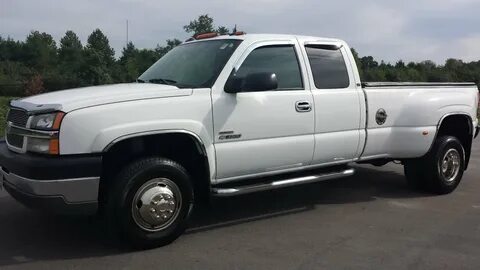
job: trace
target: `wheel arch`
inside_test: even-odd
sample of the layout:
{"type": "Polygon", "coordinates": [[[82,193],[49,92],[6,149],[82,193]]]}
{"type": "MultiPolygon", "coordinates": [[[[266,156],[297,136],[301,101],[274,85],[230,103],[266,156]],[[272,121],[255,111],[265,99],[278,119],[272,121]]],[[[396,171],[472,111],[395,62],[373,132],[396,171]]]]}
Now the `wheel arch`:
{"type": "Polygon", "coordinates": [[[449,135],[457,137],[461,142],[465,152],[465,171],[467,168],[469,163],[474,130],[473,125],[473,121],[471,115],[467,113],[463,112],[451,112],[443,115],[440,119],[437,125],[437,130],[433,141],[429,151],[429,153],[437,138],[443,135],[449,135]]]}
{"type": "Polygon", "coordinates": [[[105,146],[102,152],[107,152],[115,145],[119,143],[128,139],[141,137],[154,135],[177,134],[187,135],[191,137],[197,146],[199,151],[206,155],[208,154],[206,150],[205,145],[199,135],[191,131],[183,129],[169,129],[167,130],[157,130],[134,133],[123,135],[118,137],[105,146]]]}
{"type": "Polygon", "coordinates": [[[104,197],[107,192],[110,180],[121,167],[137,158],[148,156],[156,155],[171,159],[179,163],[186,168],[190,175],[196,188],[201,189],[202,195],[199,197],[204,197],[204,192],[209,192],[214,170],[214,158],[209,147],[199,135],[191,131],[182,129],[170,129],[168,130],[158,130],[141,132],[123,135],[110,142],[103,150],[103,168],[102,180],[100,184],[100,197],[104,197]],[[121,155],[128,152],[128,156],[121,155]]]}

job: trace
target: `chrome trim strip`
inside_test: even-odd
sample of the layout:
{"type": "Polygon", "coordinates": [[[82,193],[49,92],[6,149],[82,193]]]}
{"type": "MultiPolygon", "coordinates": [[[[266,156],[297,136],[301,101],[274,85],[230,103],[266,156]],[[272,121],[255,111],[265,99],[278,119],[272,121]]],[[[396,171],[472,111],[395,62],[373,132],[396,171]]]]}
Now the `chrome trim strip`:
{"type": "Polygon", "coordinates": [[[19,190],[33,195],[44,196],[62,196],[66,203],[73,203],[96,202],[98,201],[99,187],[100,177],[93,177],[77,178],[53,180],[40,180],[30,179],[11,173],[7,173],[4,169],[0,167],[0,173],[4,181],[14,186],[19,190]]]}
{"type": "Polygon", "coordinates": [[[39,138],[47,139],[54,138],[58,137],[58,131],[49,131],[35,130],[33,129],[16,126],[11,122],[7,122],[7,133],[12,134],[18,135],[26,137],[39,138]]]}
{"type": "Polygon", "coordinates": [[[212,188],[213,195],[221,197],[239,195],[268,190],[286,187],[301,184],[310,183],[332,179],[345,177],[353,175],[355,171],[353,168],[338,172],[323,174],[314,175],[294,178],[281,180],[268,183],[256,184],[244,186],[229,188],[212,188]]]}

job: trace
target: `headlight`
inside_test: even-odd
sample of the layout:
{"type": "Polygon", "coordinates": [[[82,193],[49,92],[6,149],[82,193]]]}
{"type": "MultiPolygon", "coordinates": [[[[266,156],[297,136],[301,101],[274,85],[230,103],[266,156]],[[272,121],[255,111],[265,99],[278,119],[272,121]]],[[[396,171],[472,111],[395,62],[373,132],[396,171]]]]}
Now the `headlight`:
{"type": "Polygon", "coordinates": [[[35,136],[31,136],[27,138],[27,146],[26,144],[27,151],[40,153],[51,154],[59,154],[59,133],[60,125],[66,113],[60,112],[55,113],[43,114],[32,116],[30,123],[30,130],[38,130],[35,136]]]}
{"type": "Polygon", "coordinates": [[[60,125],[61,118],[63,118],[63,113],[49,113],[51,114],[46,114],[36,115],[32,117],[30,124],[30,128],[34,129],[45,130],[54,130],[59,128],[59,123],[60,125]],[[58,117],[57,126],[58,127],[53,127],[58,117]]]}

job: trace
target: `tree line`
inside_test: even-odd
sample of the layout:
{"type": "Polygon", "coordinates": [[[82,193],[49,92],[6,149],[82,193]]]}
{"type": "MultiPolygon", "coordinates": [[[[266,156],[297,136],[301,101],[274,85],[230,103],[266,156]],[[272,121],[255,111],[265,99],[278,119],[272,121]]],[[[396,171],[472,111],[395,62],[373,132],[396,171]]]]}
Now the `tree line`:
{"type": "MultiPolygon", "coordinates": [[[[67,31],[58,44],[49,33],[32,31],[23,42],[0,36],[0,95],[9,96],[23,96],[36,94],[47,91],[94,85],[127,82],[132,82],[151,65],[170,50],[182,42],[175,38],[166,40],[165,45],[158,45],[153,49],[138,49],[131,41],[124,47],[119,58],[115,58],[114,49],[110,46],[108,38],[100,29],[96,29],[88,37],[86,44],[82,44],[78,36],[72,31],[67,31]]],[[[363,81],[406,81],[445,82],[468,81],[480,84],[480,61],[467,63],[457,59],[448,59],[443,66],[430,61],[404,63],[402,60],[394,64],[376,61],[372,56],[360,57],[356,51],[352,49],[360,71],[363,81]]],[[[183,27],[187,33],[194,34],[209,32],[217,32],[221,34],[226,34],[232,31],[224,26],[215,27],[213,18],[207,15],[202,15],[183,27]]]]}

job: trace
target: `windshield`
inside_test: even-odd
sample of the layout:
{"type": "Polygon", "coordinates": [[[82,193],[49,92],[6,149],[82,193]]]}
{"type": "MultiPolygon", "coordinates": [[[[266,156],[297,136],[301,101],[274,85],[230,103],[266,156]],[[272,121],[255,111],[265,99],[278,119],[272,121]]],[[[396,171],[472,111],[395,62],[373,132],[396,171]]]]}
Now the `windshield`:
{"type": "Polygon", "coordinates": [[[219,74],[232,54],[241,42],[241,40],[227,39],[215,40],[197,42],[184,44],[177,46],[160,59],[138,78],[138,82],[144,82],[166,84],[173,85],[182,88],[201,88],[212,87],[219,74]]]}

